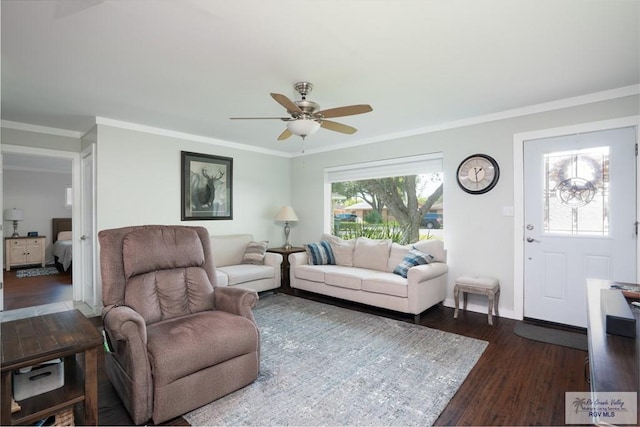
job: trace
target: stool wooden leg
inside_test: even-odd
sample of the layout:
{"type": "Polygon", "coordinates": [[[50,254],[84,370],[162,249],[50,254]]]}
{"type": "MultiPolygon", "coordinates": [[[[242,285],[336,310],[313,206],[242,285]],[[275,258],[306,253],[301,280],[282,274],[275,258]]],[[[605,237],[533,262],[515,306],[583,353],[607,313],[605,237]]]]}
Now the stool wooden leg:
{"type": "Polygon", "coordinates": [[[454,302],[455,306],[454,315],[454,319],[457,319],[458,315],[459,305],[459,289],[456,287],[454,287],[454,302]]]}
{"type": "Polygon", "coordinates": [[[467,306],[468,294],[467,292],[463,291],[463,308],[465,312],[467,310],[467,306]]]}
{"type": "Polygon", "coordinates": [[[488,321],[489,325],[493,325],[492,315],[494,304],[494,294],[492,293],[491,292],[488,296],[488,321]]]}
{"type": "Polygon", "coordinates": [[[500,290],[498,290],[495,294],[495,303],[494,308],[496,317],[497,316],[499,316],[499,306],[500,290]]]}

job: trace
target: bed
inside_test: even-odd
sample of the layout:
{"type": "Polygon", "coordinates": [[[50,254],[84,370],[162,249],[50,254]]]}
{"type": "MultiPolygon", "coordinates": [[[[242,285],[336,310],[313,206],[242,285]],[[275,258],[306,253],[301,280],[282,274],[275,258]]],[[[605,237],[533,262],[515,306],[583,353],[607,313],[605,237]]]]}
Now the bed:
{"type": "Polygon", "coordinates": [[[52,218],[52,234],[53,244],[52,253],[54,257],[55,267],[61,272],[67,272],[71,266],[72,260],[72,218],[52,218]]]}

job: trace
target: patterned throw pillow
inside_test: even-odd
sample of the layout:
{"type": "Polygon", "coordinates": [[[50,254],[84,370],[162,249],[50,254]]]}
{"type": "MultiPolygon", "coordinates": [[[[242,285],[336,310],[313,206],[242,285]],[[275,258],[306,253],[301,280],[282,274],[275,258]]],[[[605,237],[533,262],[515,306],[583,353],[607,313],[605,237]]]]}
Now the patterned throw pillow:
{"type": "Polygon", "coordinates": [[[251,241],[253,242],[249,242],[245,251],[242,261],[243,264],[249,264],[264,265],[264,259],[268,244],[268,241],[255,242],[251,241]]]}
{"type": "Polygon", "coordinates": [[[412,267],[420,265],[428,264],[434,260],[434,257],[429,254],[423,252],[413,248],[407,254],[400,263],[394,269],[393,273],[402,276],[403,278],[407,278],[408,270],[412,267]]]}
{"type": "Polygon", "coordinates": [[[335,258],[331,247],[329,242],[325,241],[321,241],[316,243],[311,243],[304,245],[308,257],[308,261],[309,265],[335,265],[335,258]]]}

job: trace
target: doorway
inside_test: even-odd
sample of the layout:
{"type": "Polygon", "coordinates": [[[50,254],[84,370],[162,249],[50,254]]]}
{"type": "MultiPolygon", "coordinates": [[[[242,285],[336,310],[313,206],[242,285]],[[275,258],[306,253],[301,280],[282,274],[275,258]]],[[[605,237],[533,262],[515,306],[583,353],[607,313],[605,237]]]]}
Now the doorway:
{"type": "MultiPolygon", "coordinates": [[[[45,241],[45,263],[49,265],[53,263],[52,246],[52,218],[73,218],[76,207],[67,203],[67,188],[76,188],[78,161],[79,155],[75,153],[18,146],[2,145],[3,161],[3,189],[2,193],[3,209],[20,208],[23,212],[24,220],[18,223],[20,237],[35,233],[45,241]]],[[[1,310],[6,311],[20,307],[39,307],[49,299],[54,303],[62,299],[73,306],[73,301],[81,301],[82,291],[78,280],[73,280],[81,269],[73,263],[66,273],[37,277],[16,278],[16,270],[7,271],[3,269],[4,286],[1,310]],[[19,293],[12,295],[4,294],[17,288],[11,283],[19,282],[19,293]]],[[[12,225],[4,221],[4,237],[11,236],[12,225]]]]}
{"type": "MultiPolygon", "coordinates": [[[[535,235],[526,233],[534,231],[527,229],[528,222],[525,213],[525,194],[524,153],[525,141],[549,138],[554,138],[567,135],[581,135],[589,133],[624,128],[631,128],[635,142],[637,138],[638,127],[640,123],[640,116],[631,116],[622,118],[529,132],[514,135],[514,277],[514,318],[522,320],[525,316],[525,265],[528,260],[525,254],[528,245],[539,244],[535,240],[542,241],[535,235]],[[527,237],[534,239],[528,243],[527,237]]],[[[631,264],[634,270],[632,281],[638,282],[638,266],[640,262],[640,251],[638,239],[633,229],[634,239],[631,264]]],[[[638,176],[632,172],[631,176],[625,177],[632,182],[634,190],[629,196],[632,200],[633,219],[635,218],[639,203],[636,188],[638,188],[639,180],[638,176]]],[[[599,257],[600,263],[593,264],[588,274],[599,274],[606,270],[604,259],[599,257]]],[[[634,172],[639,166],[638,158],[633,152],[628,154],[633,161],[634,172]]],[[[624,226],[619,224],[615,228],[624,226]]],[[[535,228],[535,224],[530,224],[535,228]]],[[[615,281],[617,277],[612,277],[615,281]]],[[[583,282],[582,286],[587,286],[583,282]]],[[[612,222],[611,227],[615,226],[612,222]]]]}
{"type": "Polygon", "coordinates": [[[524,317],[583,328],[587,327],[586,278],[634,282],[636,277],[635,255],[636,237],[635,233],[636,205],[635,176],[635,128],[623,128],[529,140],[524,143],[524,216],[525,220],[524,317]]]}

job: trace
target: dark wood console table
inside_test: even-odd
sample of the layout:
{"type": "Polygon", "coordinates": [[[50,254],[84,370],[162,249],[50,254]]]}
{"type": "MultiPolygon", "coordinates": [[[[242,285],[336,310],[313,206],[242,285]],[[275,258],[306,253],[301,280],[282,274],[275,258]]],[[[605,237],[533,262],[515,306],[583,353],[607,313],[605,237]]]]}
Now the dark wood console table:
{"type": "Polygon", "coordinates": [[[640,394],[640,310],[632,308],[636,321],[636,339],[607,334],[601,307],[600,289],[608,289],[612,282],[604,280],[587,279],[588,326],[590,385],[592,393],[603,392],[635,392],[640,394]]]}
{"type": "Polygon", "coordinates": [[[31,424],[83,402],[83,411],[76,412],[85,418],[75,421],[75,425],[98,425],[97,378],[97,362],[98,352],[102,345],[102,335],[92,323],[78,310],[71,310],[62,312],[5,322],[1,323],[1,372],[0,425],[31,424]],[[12,382],[12,371],[58,358],[64,359],[64,384],[61,388],[18,401],[22,410],[11,414],[12,382]],[[83,355],[78,362],[76,355],[83,355]]]}

